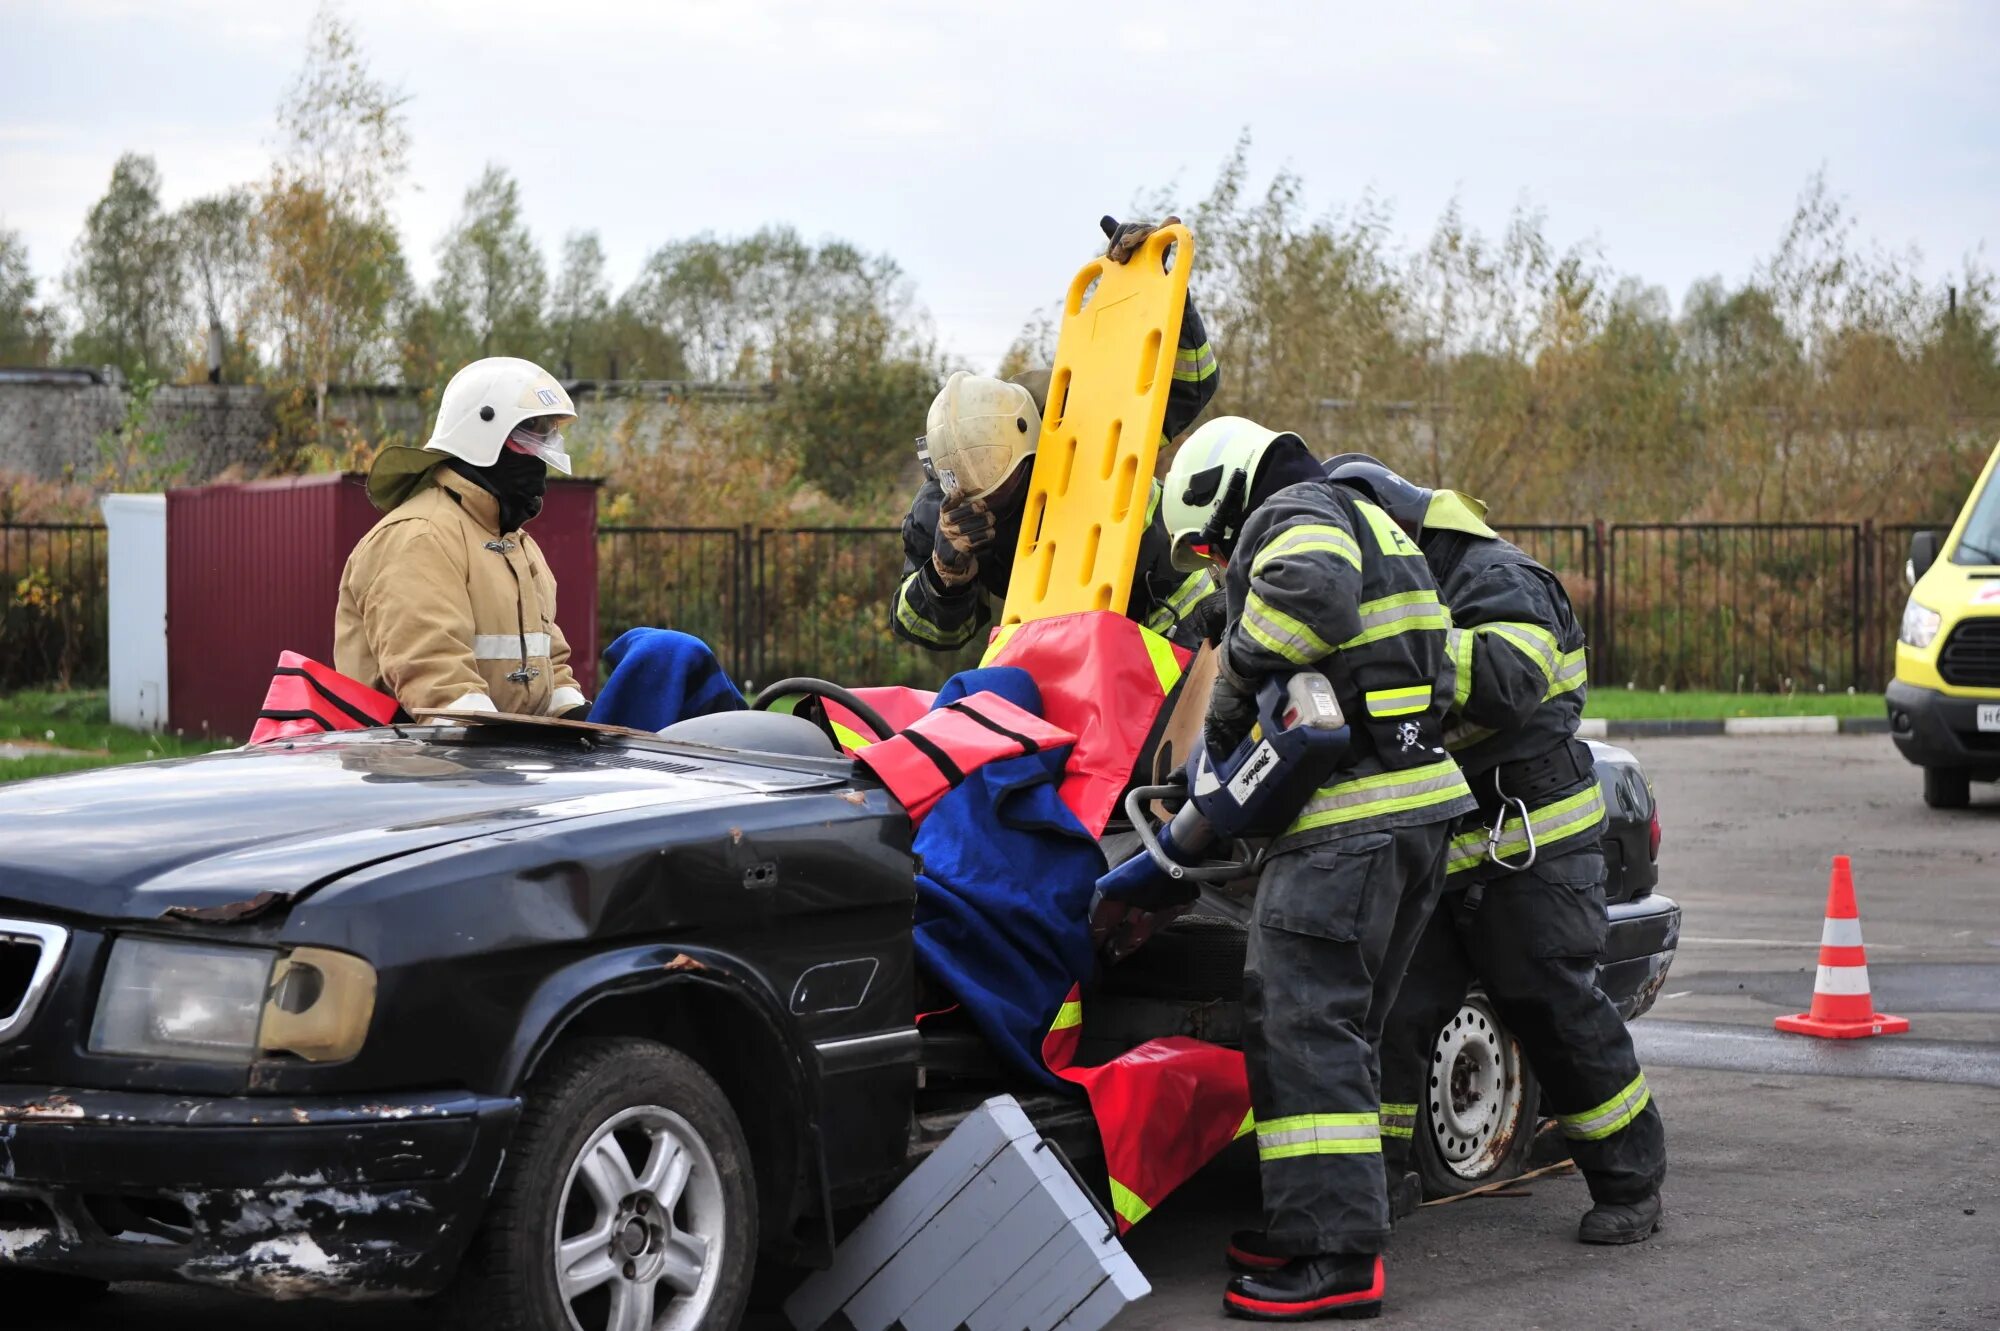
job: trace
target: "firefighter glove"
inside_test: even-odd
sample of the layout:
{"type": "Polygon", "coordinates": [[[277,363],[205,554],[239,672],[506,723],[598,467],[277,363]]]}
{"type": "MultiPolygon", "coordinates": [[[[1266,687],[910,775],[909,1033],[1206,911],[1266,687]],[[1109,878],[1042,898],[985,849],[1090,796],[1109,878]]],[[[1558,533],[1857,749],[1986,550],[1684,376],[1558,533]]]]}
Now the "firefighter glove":
{"type": "Polygon", "coordinates": [[[1204,740],[1212,757],[1219,762],[1229,756],[1250,732],[1256,720],[1256,703],[1254,694],[1225,667],[1217,672],[1204,722],[1204,740]]]}
{"type": "Polygon", "coordinates": [[[1100,219],[1100,227],[1107,236],[1108,244],[1104,255],[1121,264],[1127,263],[1151,234],[1162,226],[1179,224],[1180,218],[1171,215],[1159,224],[1140,222],[1119,223],[1108,214],[1100,219]]]}
{"type": "Polygon", "coordinates": [[[933,564],[940,578],[947,587],[958,586],[970,581],[977,573],[979,555],[993,545],[996,533],[994,517],[983,500],[970,500],[947,506],[941,511],[934,542],[933,564]]]}
{"type": "Polygon", "coordinates": [[[1227,626],[1227,600],[1225,591],[1218,590],[1199,600],[1184,620],[1189,636],[1184,641],[1198,640],[1218,645],[1227,626]]]}

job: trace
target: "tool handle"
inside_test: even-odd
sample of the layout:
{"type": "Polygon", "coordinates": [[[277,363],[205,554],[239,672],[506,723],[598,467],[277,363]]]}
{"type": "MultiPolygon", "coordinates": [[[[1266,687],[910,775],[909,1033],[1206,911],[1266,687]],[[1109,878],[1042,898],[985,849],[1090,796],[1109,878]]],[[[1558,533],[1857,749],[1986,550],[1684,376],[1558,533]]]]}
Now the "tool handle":
{"type": "Polygon", "coordinates": [[[1186,799],[1188,789],[1180,784],[1138,787],[1128,792],[1125,801],[1127,815],[1146,852],[1160,870],[1172,879],[1199,882],[1228,882],[1244,876],[1256,869],[1257,856],[1249,856],[1242,860],[1213,862],[1195,866],[1182,865],[1171,858],[1160,842],[1145,813],[1144,805],[1151,800],[1186,799]]]}

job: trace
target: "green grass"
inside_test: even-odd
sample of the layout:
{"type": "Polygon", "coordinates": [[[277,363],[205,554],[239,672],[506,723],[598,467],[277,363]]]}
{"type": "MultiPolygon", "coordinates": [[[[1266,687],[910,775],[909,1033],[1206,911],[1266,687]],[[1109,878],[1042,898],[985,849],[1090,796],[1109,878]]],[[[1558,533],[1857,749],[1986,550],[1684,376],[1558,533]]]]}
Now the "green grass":
{"type": "Polygon", "coordinates": [[[110,724],[105,693],[97,690],[54,691],[28,690],[0,697],[0,744],[22,741],[84,751],[77,755],[36,754],[16,760],[0,759],[0,782],[126,763],[198,754],[226,746],[205,740],[142,733],[110,724]]]}
{"type": "Polygon", "coordinates": [[[1885,715],[1883,697],[1875,693],[1841,693],[1759,694],[1711,692],[1657,692],[1592,687],[1583,713],[1587,717],[1617,721],[1683,719],[1706,720],[1742,717],[1835,715],[1845,717],[1880,717],[1885,715]]]}

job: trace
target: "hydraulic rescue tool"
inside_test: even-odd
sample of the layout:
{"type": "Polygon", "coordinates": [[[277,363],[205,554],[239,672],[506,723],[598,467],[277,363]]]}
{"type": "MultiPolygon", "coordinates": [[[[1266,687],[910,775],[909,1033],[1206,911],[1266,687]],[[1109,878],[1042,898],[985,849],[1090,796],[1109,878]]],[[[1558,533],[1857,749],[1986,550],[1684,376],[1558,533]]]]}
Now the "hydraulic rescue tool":
{"type": "Polygon", "coordinates": [[[1257,691],[1258,720],[1247,739],[1220,760],[1199,743],[1177,782],[1134,788],[1126,794],[1125,809],[1143,849],[1099,878],[1093,902],[1093,933],[1114,962],[1136,950],[1152,932],[1197,899],[1201,883],[1232,881],[1255,873],[1261,856],[1243,844],[1249,839],[1280,834],[1348,753],[1351,733],[1327,679],[1319,673],[1303,671],[1267,679],[1257,691]],[[1152,801],[1181,805],[1155,832],[1145,806],[1152,801]],[[1209,859],[1209,852],[1220,844],[1233,858],[1209,859]]]}

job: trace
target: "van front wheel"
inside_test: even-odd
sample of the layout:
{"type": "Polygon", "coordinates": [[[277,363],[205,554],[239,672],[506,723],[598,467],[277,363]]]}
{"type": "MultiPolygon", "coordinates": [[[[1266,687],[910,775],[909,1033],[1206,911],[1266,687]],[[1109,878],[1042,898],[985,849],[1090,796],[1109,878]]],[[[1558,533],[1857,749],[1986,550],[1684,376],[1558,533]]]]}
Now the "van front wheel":
{"type": "Polygon", "coordinates": [[[1925,767],[1923,771],[1924,781],[1924,800],[1927,806],[1934,809],[1963,809],[1970,803],[1970,775],[1962,770],[1925,767]]]}

